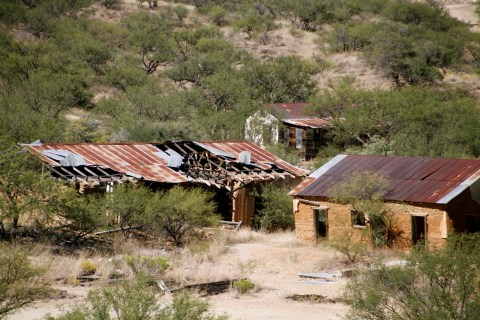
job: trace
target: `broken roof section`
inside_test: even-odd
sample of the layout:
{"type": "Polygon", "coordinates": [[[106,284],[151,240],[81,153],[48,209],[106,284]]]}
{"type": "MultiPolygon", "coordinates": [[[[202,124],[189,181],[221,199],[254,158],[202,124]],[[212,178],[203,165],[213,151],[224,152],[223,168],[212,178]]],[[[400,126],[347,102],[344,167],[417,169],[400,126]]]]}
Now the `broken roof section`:
{"type": "Polygon", "coordinates": [[[115,181],[129,180],[133,179],[164,183],[183,183],[188,182],[199,183],[229,189],[257,181],[273,180],[279,178],[305,176],[307,172],[286,162],[266,151],[249,142],[210,142],[179,141],[159,143],[114,143],[92,144],[64,144],[58,143],[25,145],[29,150],[36,154],[45,162],[49,164],[54,176],[71,181],[79,180],[101,182],[109,178],[115,181]]]}
{"type": "Polygon", "coordinates": [[[283,123],[299,127],[304,127],[316,129],[324,128],[330,126],[331,122],[329,118],[319,118],[314,116],[310,116],[306,115],[309,103],[304,102],[300,103],[275,103],[267,105],[266,108],[272,111],[275,116],[280,119],[283,123]]]}
{"type": "Polygon", "coordinates": [[[423,203],[429,203],[446,204],[477,181],[480,177],[480,160],[474,160],[433,158],[353,155],[338,155],[321,167],[291,191],[289,195],[328,198],[339,184],[347,182],[354,172],[373,172],[382,174],[390,181],[390,187],[388,193],[384,196],[384,200],[423,203]]]}

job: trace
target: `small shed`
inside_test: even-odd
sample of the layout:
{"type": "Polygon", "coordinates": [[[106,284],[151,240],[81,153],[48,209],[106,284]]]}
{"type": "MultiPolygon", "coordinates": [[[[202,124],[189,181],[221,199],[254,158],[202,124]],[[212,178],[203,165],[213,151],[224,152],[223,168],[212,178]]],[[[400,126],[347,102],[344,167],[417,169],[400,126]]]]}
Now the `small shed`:
{"type": "Polygon", "coordinates": [[[255,198],[252,194],[255,187],[279,180],[283,183],[290,186],[297,184],[308,172],[291,164],[249,142],[239,141],[200,142],[194,141],[167,141],[154,143],[35,143],[24,146],[43,161],[53,177],[75,184],[81,190],[97,190],[109,192],[118,184],[130,181],[147,185],[154,189],[166,189],[176,185],[195,185],[215,191],[219,212],[224,219],[249,225],[255,212],[255,198]]]}
{"type": "Polygon", "coordinates": [[[393,245],[399,248],[408,248],[422,240],[432,245],[442,244],[454,232],[480,232],[480,160],[382,156],[350,155],[338,155],[313,173],[288,194],[293,195],[296,235],[300,239],[307,242],[315,242],[321,239],[334,239],[348,232],[357,233],[356,239],[364,239],[365,229],[369,228],[367,223],[368,219],[359,212],[354,211],[350,205],[338,203],[332,200],[336,188],[343,183],[347,183],[353,174],[361,172],[370,172],[383,175],[388,181],[388,188],[382,198],[390,212],[398,236],[393,245]]]}
{"type": "Polygon", "coordinates": [[[265,145],[282,143],[293,150],[297,150],[302,159],[309,159],[315,157],[320,147],[325,144],[325,136],[330,125],[330,120],[327,118],[320,118],[306,115],[306,111],[308,107],[309,103],[273,103],[265,106],[254,114],[247,118],[245,128],[245,136],[247,140],[264,147],[265,145]]]}

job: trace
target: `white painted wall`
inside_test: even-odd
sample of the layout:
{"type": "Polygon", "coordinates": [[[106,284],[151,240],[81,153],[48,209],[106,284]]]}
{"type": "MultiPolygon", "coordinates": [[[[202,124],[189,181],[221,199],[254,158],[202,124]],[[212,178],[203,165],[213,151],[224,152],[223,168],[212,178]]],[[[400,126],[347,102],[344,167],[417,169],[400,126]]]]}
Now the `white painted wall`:
{"type": "Polygon", "coordinates": [[[258,145],[263,147],[267,144],[278,144],[279,128],[279,120],[272,115],[262,110],[258,110],[255,114],[247,118],[245,125],[245,139],[258,145]],[[271,134],[272,138],[271,141],[264,141],[264,129],[265,131],[267,126],[271,128],[271,134]]]}

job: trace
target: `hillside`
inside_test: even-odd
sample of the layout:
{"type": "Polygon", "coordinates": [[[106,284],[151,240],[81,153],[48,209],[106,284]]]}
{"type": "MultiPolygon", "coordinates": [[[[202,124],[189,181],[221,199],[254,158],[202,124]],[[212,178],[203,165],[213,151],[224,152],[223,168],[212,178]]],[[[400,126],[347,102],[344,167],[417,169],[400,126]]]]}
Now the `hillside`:
{"type": "Polygon", "coordinates": [[[479,99],[480,37],[475,28],[449,16],[448,9],[456,17],[475,24],[474,4],[447,3],[435,6],[429,4],[371,0],[364,3],[309,1],[303,7],[286,0],[274,4],[267,2],[246,2],[158,1],[112,0],[108,1],[78,0],[67,3],[43,0],[18,2],[12,0],[1,3],[0,11],[3,66],[1,75],[2,97],[0,102],[1,134],[22,143],[40,139],[47,141],[145,141],[179,139],[213,140],[218,139],[243,139],[243,120],[265,102],[313,101],[312,114],[330,114],[331,103],[346,107],[333,117],[347,118],[347,122],[335,123],[330,147],[323,156],[329,156],[342,149],[348,152],[373,152],[380,138],[396,154],[470,157],[479,155],[476,143],[464,141],[463,135],[476,135],[479,99]],[[441,128],[415,116],[415,109],[434,104],[436,92],[442,92],[441,104],[449,104],[444,111],[426,110],[424,114],[442,114],[441,122],[454,122],[469,132],[458,132],[457,127],[447,129],[451,142],[432,141],[421,132],[436,136],[441,128]],[[373,112],[367,105],[376,105],[379,109],[375,120],[358,125],[358,120],[373,112]],[[406,131],[394,124],[409,120],[414,127],[428,126],[424,130],[406,131]],[[414,150],[395,142],[405,140],[425,141],[414,150]],[[359,136],[368,137],[361,146],[348,142],[359,136]],[[380,132],[377,124],[386,122],[393,125],[380,132]],[[476,116],[467,118],[454,118],[466,113],[476,116]],[[405,100],[402,105],[391,105],[398,99],[405,100]],[[392,111],[404,109],[401,116],[392,111]],[[423,102],[413,96],[424,97],[423,102]]]}

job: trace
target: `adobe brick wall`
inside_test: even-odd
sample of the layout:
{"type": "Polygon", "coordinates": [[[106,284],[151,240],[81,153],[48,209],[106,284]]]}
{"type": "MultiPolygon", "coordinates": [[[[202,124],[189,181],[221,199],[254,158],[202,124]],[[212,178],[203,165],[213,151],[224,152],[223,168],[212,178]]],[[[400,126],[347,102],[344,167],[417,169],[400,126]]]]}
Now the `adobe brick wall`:
{"type": "MultiPolygon", "coordinates": [[[[328,239],[333,240],[345,234],[345,232],[352,232],[354,237],[359,241],[365,241],[365,235],[369,232],[367,228],[352,227],[351,222],[351,210],[349,205],[344,205],[326,201],[322,201],[315,197],[303,198],[308,201],[313,201],[319,205],[308,203],[299,202],[296,209],[294,204],[295,218],[295,230],[297,238],[304,242],[314,243],[318,240],[316,234],[313,212],[313,207],[324,207],[328,208],[328,239]]],[[[434,245],[440,245],[444,243],[445,229],[442,233],[442,222],[444,218],[445,207],[434,205],[387,203],[387,206],[390,207],[392,223],[400,233],[400,234],[394,246],[398,248],[411,248],[412,228],[411,215],[418,215],[426,216],[426,239],[429,244],[434,245]]],[[[447,217],[447,234],[451,233],[453,224],[451,219],[447,217]]]]}

